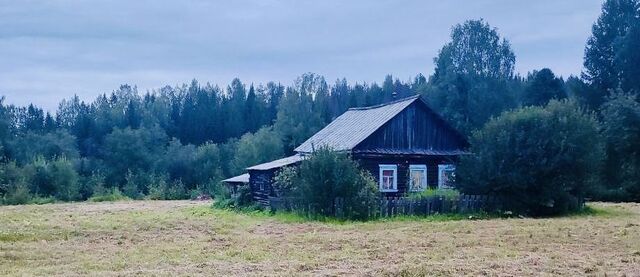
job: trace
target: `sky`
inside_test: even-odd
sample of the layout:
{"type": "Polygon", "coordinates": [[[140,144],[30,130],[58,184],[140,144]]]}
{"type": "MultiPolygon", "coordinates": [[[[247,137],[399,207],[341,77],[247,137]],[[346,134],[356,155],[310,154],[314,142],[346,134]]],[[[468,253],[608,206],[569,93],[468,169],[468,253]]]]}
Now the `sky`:
{"type": "Polygon", "coordinates": [[[516,71],[523,76],[532,70],[548,67],[561,76],[580,75],[585,43],[589,36],[592,25],[599,15],[602,0],[465,0],[348,1],[252,0],[215,1],[187,0],[173,1],[151,0],[88,0],[84,1],[52,0],[0,0],[0,95],[6,96],[5,103],[20,105],[32,103],[54,112],[60,100],[77,95],[84,100],[93,100],[97,95],[115,90],[122,84],[136,85],[141,93],[168,85],[187,83],[196,78],[201,83],[211,82],[225,88],[236,76],[246,83],[263,84],[270,81],[292,84],[296,77],[306,72],[313,72],[324,76],[331,83],[338,78],[345,78],[350,82],[382,82],[387,73],[402,80],[408,80],[421,73],[427,76],[434,72],[433,58],[448,40],[452,26],[470,19],[484,19],[511,43],[516,56],[516,71]]]}

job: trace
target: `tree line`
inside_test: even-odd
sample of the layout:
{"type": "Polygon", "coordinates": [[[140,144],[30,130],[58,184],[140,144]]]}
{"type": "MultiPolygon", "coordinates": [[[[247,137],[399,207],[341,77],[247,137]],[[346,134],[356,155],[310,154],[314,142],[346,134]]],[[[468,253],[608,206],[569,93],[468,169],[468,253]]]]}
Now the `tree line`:
{"type": "MultiPolygon", "coordinates": [[[[386,76],[381,83],[351,83],[344,79],[328,82],[320,75],[306,72],[289,85],[272,82],[256,85],[235,79],[226,87],[196,81],[140,93],[135,86],[124,85],[87,103],[76,96],[61,101],[57,110],[52,114],[34,105],[21,107],[0,102],[0,196],[6,204],[55,199],[66,201],[82,200],[116,191],[132,198],[179,199],[201,194],[216,194],[221,192],[220,180],[243,172],[245,167],[291,154],[294,148],[350,107],[369,106],[416,94],[422,94],[434,109],[470,139],[482,132],[484,127],[496,129],[497,123],[486,124],[506,112],[517,112],[521,109],[544,108],[551,102],[575,106],[575,109],[551,108],[593,116],[596,132],[586,132],[581,141],[602,150],[594,159],[596,176],[590,176],[590,197],[612,200],[638,200],[640,163],[640,74],[640,55],[635,51],[640,45],[640,8],[637,0],[607,0],[586,44],[583,71],[580,76],[558,77],[549,68],[541,68],[522,76],[515,73],[516,56],[508,40],[501,37],[497,29],[484,20],[471,20],[453,26],[450,39],[434,58],[435,70],[431,76],[418,75],[407,80],[386,76]]],[[[477,144],[491,148],[490,141],[471,139],[477,144]]],[[[567,121],[576,119],[566,115],[567,121]]],[[[518,154],[520,149],[510,149],[518,154]]]]}

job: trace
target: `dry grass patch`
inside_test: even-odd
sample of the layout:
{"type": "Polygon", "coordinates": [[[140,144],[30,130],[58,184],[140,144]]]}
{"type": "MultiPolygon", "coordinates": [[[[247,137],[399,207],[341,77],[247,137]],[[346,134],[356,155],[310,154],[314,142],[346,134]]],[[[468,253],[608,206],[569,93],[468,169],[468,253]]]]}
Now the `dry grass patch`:
{"type": "Polygon", "coordinates": [[[640,275],[640,205],[592,203],[596,210],[593,215],[543,219],[504,219],[447,221],[399,220],[358,223],[344,223],[300,222],[262,215],[240,214],[228,211],[212,210],[207,202],[173,201],[132,201],[134,202],[56,204],[0,207],[0,275],[186,275],[401,275],[410,276],[433,275],[593,275],[615,274],[640,275]]]}

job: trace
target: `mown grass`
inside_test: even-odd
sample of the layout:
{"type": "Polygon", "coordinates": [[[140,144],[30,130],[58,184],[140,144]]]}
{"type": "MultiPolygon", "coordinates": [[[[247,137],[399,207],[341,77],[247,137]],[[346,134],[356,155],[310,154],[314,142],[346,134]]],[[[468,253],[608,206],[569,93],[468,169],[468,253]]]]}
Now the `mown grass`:
{"type": "Polygon", "coordinates": [[[436,215],[422,218],[401,217],[364,222],[310,220],[297,214],[258,212],[238,212],[211,208],[210,203],[183,201],[128,201],[122,202],[50,204],[0,207],[0,276],[87,275],[212,276],[245,275],[379,275],[386,276],[463,275],[626,275],[634,276],[640,273],[640,205],[594,203],[581,213],[565,217],[533,219],[523,218],[496,218],[490,215],[469,219],[468,215],[436,215]]]}

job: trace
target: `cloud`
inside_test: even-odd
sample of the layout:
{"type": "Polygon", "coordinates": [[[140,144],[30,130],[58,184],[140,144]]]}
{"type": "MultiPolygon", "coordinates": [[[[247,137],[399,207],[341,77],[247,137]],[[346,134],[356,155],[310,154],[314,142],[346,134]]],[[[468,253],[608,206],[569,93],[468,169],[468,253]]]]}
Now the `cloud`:
{"type": "Polygon", "coordinates": [[[592,24],[600,12],[600,0],[551,1],[547,0],[530,2],[501,0],[455,1],[296,1],[292,0],[182,1],[100,1],[0,1],[0,95],[6,95],[9,103],[25,104],[32,102],[54,111],[59,99],[71,97],[75,92],[88,101],[100,93],[109,92],[123,83],[137,84],[141,91],[189,81],[194,78],[224,86],[237,76],[246,82],[262,83],[271,80],[289,84],[299,74],[310,71],[325,75],[328,80],[344,77],[351,81],[367,82],[380,81],[389,73],[405,80],[419,73],[430,74],[433,69],[433,58],[448,39],[451,26],[467,19],[484,18],[512,43],[517,56],[517,70],[523,74],[533,69],[548,66],[561,75],[577,74],[581,71],[582,52],[592,24]]]}

